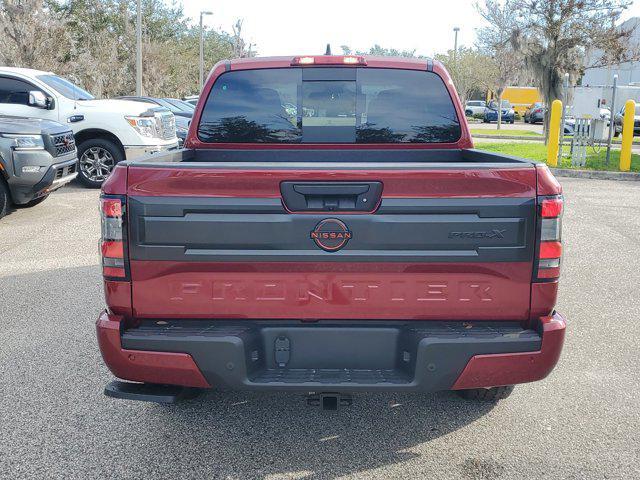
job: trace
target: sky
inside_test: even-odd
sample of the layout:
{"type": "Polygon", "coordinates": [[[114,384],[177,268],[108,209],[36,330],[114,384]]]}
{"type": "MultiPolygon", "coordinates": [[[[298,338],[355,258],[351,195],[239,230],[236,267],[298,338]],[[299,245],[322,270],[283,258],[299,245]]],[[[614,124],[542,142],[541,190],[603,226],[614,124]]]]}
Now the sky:
{"type": "MultiPolygon", "coordinates": [[[[236,19],[243,19],[243,38],[256,46],[259,56],[276,55],[323,54],[327,43],[331,43],[333,54],[341,53],[340,45],[348,45],[354,50],[366,50],[376,43],[384,47],[402,50],[416,50],[417,54],[432,56],[436,53],[444,53],[455,45],[453,27],[459,27],[458,45],[473,46],[475,39],[475,30],[482,25],[482,20],[474,6],[475,0],[396,0],[382,2],[378,0],[270,0],[240,0],[223,2],[208,0],[182,0],[185,14],[193,19],[194,24],[198,24],[200,11],[212,11],[213,15],[204,17],[205,26],[231,32],[231,27],[236,19]]],[[[624,18],[640,15],[640,0],[636,0],[624,18]]]]}

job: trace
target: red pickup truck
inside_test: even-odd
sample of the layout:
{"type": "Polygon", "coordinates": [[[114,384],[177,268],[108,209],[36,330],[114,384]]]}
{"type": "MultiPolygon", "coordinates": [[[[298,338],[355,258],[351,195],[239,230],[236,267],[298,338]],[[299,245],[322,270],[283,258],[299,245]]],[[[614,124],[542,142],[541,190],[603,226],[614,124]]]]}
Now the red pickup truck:
{"type": "Polygon", "coordinates": [[[548,375],[558,361],[564,341],[565,319],[554,310],[560,273],[562,190],[545,164],[474,150],[463,109],[449,75],[439,61],[429,60],[324,55],[299,57],[255,58],[219,62],[211,72],[197,106],[184,149],[120,163],[103,187],[101,251],[107,309],[97,319],[98,342],[104,361],[117,378],[104,391],[113,397],[170,402],[201,389],[216,388],[317,393],[324,408],[336,408],[351,392],[456,390],[468,399],[495,400],[508,396],[514,384],[539,380],[548,375]]]}

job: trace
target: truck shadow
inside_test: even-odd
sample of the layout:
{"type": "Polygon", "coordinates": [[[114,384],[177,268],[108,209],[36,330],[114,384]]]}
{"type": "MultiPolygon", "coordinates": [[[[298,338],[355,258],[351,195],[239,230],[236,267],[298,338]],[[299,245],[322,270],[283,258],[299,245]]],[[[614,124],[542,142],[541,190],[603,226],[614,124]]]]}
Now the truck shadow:
{"type": "Polygon", "coordinates": [[[181,458],[180,463],[198,465],[218,477],[245,478],[263,478],[271,475],[294,476],[298,478],[330,478],[408,461],[420,455],[408,450],[465,426],[488,413],[495,405],[491,403],[475,403],[464,401],[451,392],[432,394],[390,394],[354,395],[353,406],[341,408],[338,412],[323,412],[317,407],[307,407],[304,394],[264,394],[221,392],[214,391],[189,402],[172,406],[158,406],[155,412],[159,415],[153,421],[166,426],[158,431],[158,442],[167,442],[167,431],[184,432],[197,431],[197,440],[180,435],[180,448],[190,459],[181,458]]]}

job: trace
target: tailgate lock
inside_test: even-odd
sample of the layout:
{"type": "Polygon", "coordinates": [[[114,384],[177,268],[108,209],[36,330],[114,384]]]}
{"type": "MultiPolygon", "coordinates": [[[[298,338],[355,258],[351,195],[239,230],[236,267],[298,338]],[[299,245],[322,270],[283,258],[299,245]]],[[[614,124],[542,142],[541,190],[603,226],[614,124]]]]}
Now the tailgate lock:
{"type": "Polygon", "coordinates": [[[289,361],[290,357],[290,341],[288,337],[284,336],[278,336],[275,341],[274,347],[275,353],[275,361],[279,368],[284,368],[289,361]]]}

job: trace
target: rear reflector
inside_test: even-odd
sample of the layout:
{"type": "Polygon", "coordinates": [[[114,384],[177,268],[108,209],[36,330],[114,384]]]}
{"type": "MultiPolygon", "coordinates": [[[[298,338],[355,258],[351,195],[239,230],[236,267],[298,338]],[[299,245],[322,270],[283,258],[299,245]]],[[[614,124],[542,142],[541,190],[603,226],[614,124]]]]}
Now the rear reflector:
{"type": "Polygon", "coordinates": [[[562,254],[562,246],[560,242],[541,242],[540,247],[539,259],[559,259],[562,254]]]}
{"type": "Polygon", "coordinates": [[[103,257],[114,258],[124,258],[123,241],[102,240],[101,251],[103,257]]]}
{"type": "Polygon", "coordinates": [[[125,277],[126,273],[124,268],[111,267],[103,266],[103,275],[106,277],[125,277]]]}
{"type": "Polygon", "coordinates": [[[102,198],[101,201],[102,209],[102,213],[107,217],[122,217],[122,207],[121,200],[119,199],[102,198]]]}
{"type": "Polygon", "coordinates": [[[541,203],[541,218],[553,218],[558,217],[562,214],[563,206],[563,201],[561,197],[557,197],[559,198],[543,199],[541,203]]]}

